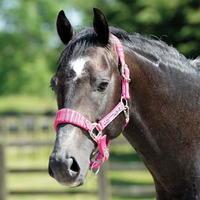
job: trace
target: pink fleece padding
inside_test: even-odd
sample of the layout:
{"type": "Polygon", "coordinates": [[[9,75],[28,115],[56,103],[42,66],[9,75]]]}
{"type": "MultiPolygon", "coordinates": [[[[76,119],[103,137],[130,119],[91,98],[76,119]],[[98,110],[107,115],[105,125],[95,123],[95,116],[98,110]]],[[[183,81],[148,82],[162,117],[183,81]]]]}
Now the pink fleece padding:
{"type": "Polygon", "coordinates": [[[61,124],[72,124],[81,128],[87,131],[92,130],[93,126],[91,122],[81,114],[78,112],[71,109],[65,108],[63,108],[57,112],[56,117],[54,123],[54,129],[56,130],[58,125],[61,124]]]}
{"type": "Polygon", "coordinates": [[[111,35],[113,42],[114,42],[116,51],[118,56],[120,60],[121,65],[122,81],[122,95],[126,100],[130,99],[129,89],[130,73],[129,69],[126,64],[125,61],[124,49],[120,41],[116,36],[112,35],[111,35]]]}
{"type": "Polygon", "coordinates": [[[114,44],[114,46],[116,50],[118,56],[120,60],[122,67],[125,63],[124,49],[120,41],[117,37],[112,34],[111,33],[111,37],[114,44]]]}

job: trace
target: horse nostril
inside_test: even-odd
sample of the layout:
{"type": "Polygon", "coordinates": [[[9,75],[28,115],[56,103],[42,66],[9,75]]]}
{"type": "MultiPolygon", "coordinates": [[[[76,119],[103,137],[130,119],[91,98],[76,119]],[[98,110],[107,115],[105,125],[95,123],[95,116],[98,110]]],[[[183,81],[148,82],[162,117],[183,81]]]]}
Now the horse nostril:
{"type": "Polygon", "coordinates": [[[80,168],[75,158],[74,157],[70,157],[58,156],[52,155],[49,160],[49,164],[48,171],[50,176],[60,181],[61,182],[63,182],[63,180],[72,181],[76,179],[79,174],[80,170],[80,168]]]}
{"type": "Polygon", "coordinates": [[[52,170],[49,164],[48,168],[48,172],[50,176],[54,178],[54,175],[52,170]]]}
{"type": "Polygon", "coordinates": [[[80,169],[80,168],[77,162],[74,157],[71,157],[67,159],[69,161],[67,162],[71,164],[69,165],[68,165],[70,170],[74,172],[79,173],[80,169]]]}

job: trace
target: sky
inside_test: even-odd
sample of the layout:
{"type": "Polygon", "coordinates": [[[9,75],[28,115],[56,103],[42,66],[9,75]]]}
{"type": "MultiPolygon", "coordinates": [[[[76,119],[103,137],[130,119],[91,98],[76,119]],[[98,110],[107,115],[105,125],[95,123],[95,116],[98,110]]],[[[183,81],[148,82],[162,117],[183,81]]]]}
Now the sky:
{"type": "Polygon", "coordinates": [[[73,26],[80,26],[82,22],[81,18],[82,20],[81,13],[77,11],[74,9],[69,9],[71,10],[67,10],[65,13],[70,22],[73,26]]]}

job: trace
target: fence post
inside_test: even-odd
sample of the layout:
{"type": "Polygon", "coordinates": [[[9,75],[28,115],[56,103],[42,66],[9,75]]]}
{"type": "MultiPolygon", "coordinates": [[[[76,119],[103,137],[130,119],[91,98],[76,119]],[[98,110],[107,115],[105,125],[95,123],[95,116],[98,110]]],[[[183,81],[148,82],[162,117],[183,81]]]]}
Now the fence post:
{"type": "Polygon", "coordinates": [[[98,174],[98,187],[99,185],[98,190],[99,200],[109,200],[110,198],[110,183],[108,179],[107,174],[109,166],[108,160],[101,168],[98,174]]]}
{"type": "Polygon", "coordinates": [[[0,200],[6,200],[6,194],[7,196],[6,187],[6,173],[5,158],[4,145],[0,143],[0,200]]]}

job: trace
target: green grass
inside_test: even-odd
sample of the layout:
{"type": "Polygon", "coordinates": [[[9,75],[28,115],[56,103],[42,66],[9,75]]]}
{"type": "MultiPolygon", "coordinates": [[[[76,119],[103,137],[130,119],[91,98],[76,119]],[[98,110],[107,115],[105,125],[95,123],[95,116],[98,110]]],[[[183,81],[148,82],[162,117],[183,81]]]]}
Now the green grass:
{"type": "MultiPolygon", "coordinates": [[[[85,199],[90,200],[99,200],[97,195],[83,195],[77,194],[75,195],[61,195],[57,196],[51,195],[52,196],[47,195],[43,195],[31,196],[27,195],[15,196],[10,197],[8,200],[58,200],[81,200],[85,199]]],[[[155,198],[146,198],[134,197],[136,198],[130,197],[113,197],[112,200],[155,200],[155,198]]]]}
{"type": "Polygon", "coordinates": [[[151,185],[153,184],[153,180],[151,175],[150,175],[148,171],[141,170],[137,171],[136,170],[134,171],[121,171],[119,177],[119,171],[113,171],[109,173],[109,178],[111,181],[112,185],[139,185],[143,186],[147,185],[151,185]]]}
{"type": "Polygon", "coordinates": [[[86,191],[84,190],[91,191],[96,191],[97,187],[97,177],[93,175],[89,174],[87,178],[90,181],[86,181],[84,185],[80,187],[76,188],[68,188],[57,183],[54,179],[49,176],[48,172],[44,173],[40,173],[16,174],[12,174],[8,175],[7,180],[7,182],[9,190],[18,190],[20,191],[25,189],[26,190],[35,190],[40,191],[44,190],[55,191],[86,191]]]}
{"type": "Polygon", "coordinates": [[[132,198],[134,197],[113,197],[112,200],[157,200],[154,198],[147,198],[145,197],[146,198],[136,197],[132,198]]]}
{"type": "MultiPolygon", "coordinates": [[[[32,195],[34,196],[26,195],[22,195],[18,196],[14,195],[11,197],[9,196],[8,200],[81,200],[85,199],[90,200],[98,200],[98,196],[92,195],[84,195],[84,196],[80,194],[69,195],[65,194],[66,195],[58,195],[60,196],[54,195],[32,195]]],[[[118,200],[123,200],[121,199],[115,199],[118,200]]],[[[147,199],[144,199],[144,200],[148,200],[147,199]]],[[[150,200],[152,199],[148,199],[149,200],[150,200]]]]}
{"type": "Polygon", "coordinates": [[[34,113],[38,114],[39,113],[52,112],[56,110],[56,98],[52,96],[54,95],[49,95],[49,97],[45,97],[31,96],[22,95],[18,96],[17,95],[13,96],[1,96],[0,99],[0,114],[7,113],[18,113],[16,114],[25,113],[34,113]]]}

